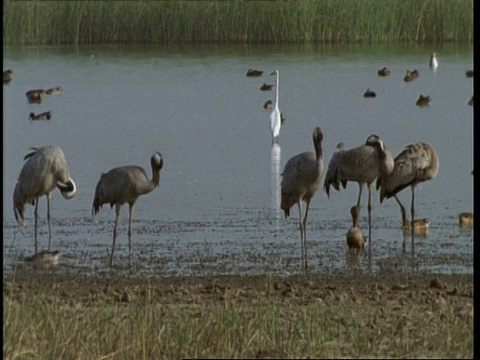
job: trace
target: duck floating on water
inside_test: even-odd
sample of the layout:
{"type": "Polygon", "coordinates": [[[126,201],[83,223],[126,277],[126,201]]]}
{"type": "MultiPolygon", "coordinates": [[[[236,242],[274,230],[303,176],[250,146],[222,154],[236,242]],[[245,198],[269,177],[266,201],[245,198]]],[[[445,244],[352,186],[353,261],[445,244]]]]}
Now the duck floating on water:
{"type": "Polygon", "coordinates": [[[351,207],[350,211],[352,218],[352,225],[349,229],[346,235],[346,240],[349,250],[353,250],[358,252],[363,250],[365,246],[365,238],[361,230],[358,225],[358,220],[360,213],[360,206],[356,205],[351,207]]]}
{"type": "Polygon", "coordinates": [[[51,110],[47,111],[42,113],[36,114],[32,112],[30,113],[29,118],[31,120],[50,120],[51,118],[51,110]]]}
{"type": "Polygon", "coordinates": [[[274,85],[270,85],[265,83],[260,87],[260,90],[265,91],[267,91],[272,90],[273,86],[274,85]]]}
{"type": "Polygon", "coordinates": [[[417,70],[412,70],[414,71],[407,70],[404,79],[405,82],[410,82],[418,78],[419,76],[419,74],[417,70]]]}
{"type": "Polygon", "coordinates": [[[43,89],[37,89],[33,90],[30,90],[25,93],[27,94],[25,94],[29,103],[41,103],[42,100],[45,92],[43,89]]]}
{"type": "Polygon", "coordinates": [[[377,72],[379,76],[384,76],[382,77],[388,76],[390,75],[390,71],[387,67],[383,67],[383,68],[377,71],[377,72]]]}
{"type": "Polygon", "coordinates": [[[474,225],[474,214],[469,212],[463,212],[459,214],[459,226],[462,227],[473,227],[474,225]]]}
{"type": "Polygon", "coordinates": [[[4,84],[8,84],[13,80],[14,76],[14,74],[12,70],[10,69],[8,69],[3,72],[3,82],[4,84]]]}
{"type": "Polygon", "coordinates": [[[60,255],[60,251],[52,251],[44,250],[32,256],[26,257],[24,259],[25,262],[31,263],[34,265],[42,266],[46,267],[56,265],[58,264],[58,260],[60,255]]]}
{"type": "MultiPolygon", "coordinates": [[[[424,219],[415,219],[414,222],[413,230],[415,235],[422,236],[427,236],[430,225],[430,221],[426,218],[422,218],[424,219]]],[[[411,222],[410,220],[404,219],[402,228],[404,235],[408,235],[411,234],[412,229],[411,222]]]]}
{"type": "Polygon", "coordinates": [[[426,106],[428,106],[430,102],[430,96],[424,96],[421,94],[418,99],[416,103],[416,105],[421,107],[426,106]]]}
{"type": "Polygon", "coordinates": [[[45,93],[47,94],[45,95],[54,95],[61,94],[63,91],[64,90],[60,87],[52,87],[54,88],[47,89],[45,93]]]}
{"type": "Polygon", "coordinates": [[[262,75],[263,73],[263,71],[253,69],[249,68],[247,71],[246,76],[249,77],[258,77],[262,75]]]}
{"type": "Polygon", "coordinates": [[[376,93],[368,88],[367,89],[365,92],[363,96],[367,98],[372,98],[376,97],[376,93]]]}

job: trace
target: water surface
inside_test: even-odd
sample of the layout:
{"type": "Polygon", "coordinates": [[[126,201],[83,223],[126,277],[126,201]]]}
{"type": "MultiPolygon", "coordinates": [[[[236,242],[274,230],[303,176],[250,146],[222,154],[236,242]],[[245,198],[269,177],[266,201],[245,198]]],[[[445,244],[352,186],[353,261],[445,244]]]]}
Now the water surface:
{"type": "MultiPolygon", "coordinates": [[[[11,200],[16,180],[29,147],[55,144],[62,147],[78,189],[76,197],[68,202],[55,190],[52,200],[53,247],[61,251],[64,269],[104,272],[111,247],[114,211],[105,205],[94,224],[90,215],[95,186],[101,174],[116,166],[131,164],[143,166],[150,175],[150,155],[159,150],[165,158],[159,188],[138,200],[134,218],[133,237],[136,273],[174,274],[296,272],[300,259],[300,239],[297,207],[292,208],[291,217],[286,220],[279,208],[280,175],[287,160],[295,154],[313,149],[312,133],[315,126],[322,127],[325,168],[340,141],[348,148],[362,144],[371,133],[379,134],[395,156],[408,144],[420,139],[434,145],[440,158],[440,171],[435,179],[418,187],[416,198],[416,216],[430,218],[431,228],[427,237],[416,239],[414,266],[409,262],[408,269],[447,273],[454,272],[471,273],[473,268],[473,231],[458,228],[458,212],[473,211],[473,107],[466,105],[473,93],[473,79],[465,77],[465,71],[473,68],[473,48],[453,46],[435,49],[416,47],[275,47],[211,46],[171,47],[96,46],[92,47],[7,47],[4,54],[4,68],[12,68],[16,74],[12,83],[4,86],[4,241],[5,269],[12,269],[18,257],[33,253],[33,206],[26,207],[27,229],[18,229],[14,219],[11,200]],[[263,102],[274,97],[274,91],[263,92],[258,89],[264,82],[274,84],[276,77],[268,75],[276,68],[280,73],[280,109],[287,119],[281,131],[279,145],[272,148],[269,126],[269,110],[263,109],[263,102]],[[42,104],[28,104],[25,95],[26,90],[63,86],[62,95],[46,96],[42,104]],[[28,121],[28,113],[52,110],[51,121],[28,121]],[[437,51],[439,67],[435,74],[428,68],[429,52],[437,51]],[[420,77],[410,84],[402,81],[407,69],[420,71],[420,77]],[[432,97],[430,107],[419,108],[415,104],[420,94],[432,97]],[[264,70],[262,77],[250,78],[245,76],[248,67],[264,70]],[[376,71],[384,66],[390,67],[391,77],[379,77],[376,71]],[[362,95],[368,87],[377,93],[377,98],[367,99],[362,95]]],[[[350,182],[346,189],[327,196],[320,189],[311,204],[307,234],[309,242],[309,264],[314,272],[350,271],[352,264],[360,270],[368,268],[366,256],[351,263],[346,253],[345,235],[350,225],[349,208],[356,202],[359,186],[350,182]]],[[[385,262],[401,270],[410,251],[409,238],[404,249],[399,208],[392,198],[380,205],[376,191],[373,196],[373,271],[379,271],[385,262]]],[[[122,211],[115,264],[125,265],[128,252],[127,228],[129,209],[126,205],[122,211]]],[[[46,198],[40,200],[40,248],[47,247],[46,198]]],[[[367,235],[366,189],[363,194],[360,226],[367,235]]],[[[411,192],[407,188],[399,196],[409,209],[411,192]]]]}

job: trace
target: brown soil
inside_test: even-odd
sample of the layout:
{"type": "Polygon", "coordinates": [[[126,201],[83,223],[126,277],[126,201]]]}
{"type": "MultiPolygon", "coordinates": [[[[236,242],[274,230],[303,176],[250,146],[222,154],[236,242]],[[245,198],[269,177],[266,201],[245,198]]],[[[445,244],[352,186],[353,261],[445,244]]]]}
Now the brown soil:
{"type": "Polygon", "coordinates": [[[88,277],[40,272],[18,272],[15,277],[9,276],[4,279],[4,288],[6,296],[19,300],[25,295],[53,296],[68,304],[102,305],[125,304],[146,296],[153,300],[166,304],[200,304],[204,301],[210,302],[215,298],[222,300],[226,294],[236,294],[244,299],[262,294],[288,300],[289,303],[303,304],[314,301],[322,301],[325,305],[352,304],[376,308],[381,305],[397,306],[423,309],[428,304],[441,309],[453,309],[465,324],[472,325],[473,315],[473,275],[452,275],[418,274],[410,276],[393,276],[389,274],[382,276],[353,275],[349,277],[341,276],[309,275],[298,275],[286,277],[260,276],[161,277],[147,279],[129,278],[116,276],[88,277]]]}

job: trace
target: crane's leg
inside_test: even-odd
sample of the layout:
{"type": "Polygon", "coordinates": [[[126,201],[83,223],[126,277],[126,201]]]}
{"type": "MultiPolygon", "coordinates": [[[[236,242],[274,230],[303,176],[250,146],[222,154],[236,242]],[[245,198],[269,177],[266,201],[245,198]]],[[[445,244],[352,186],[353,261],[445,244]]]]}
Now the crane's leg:
{"type": "Polygon", "coordinates": [[[411,252],[412,250],[412,257],[414,254],[414,232],[415,234],[414,227],[414,219],[415,213],[414,204],[415,192],[415,188],[416,187],[412,186],[412,190],[411,207],[411,233],[412,243],[412,247],[411,252]]]}
{"type": "Polygon", "coordinates": [[[369,244],[369,257],[371,260],[372,252],[372,245],[373,243],[372,238],[372,234],[371,215],[372,207],[371,203],[372,197],[372,190],[371,183],[368,188],[368,203],[367,208],[368,212],[368,216],[369,236],[369,240],[368,238],[369,244]]]}
{"type": "Polygon", "coordinates": [[[302,245],[304,249],[304,259],[305,269],[307,269],[307,249],[306,232],[307,220],[309,208],[310,200],[306,201],[306,208],[305,215],[303,221],[303,245],[302,245]]]}
{"type": "Polygon", "coordinates": [[[51,196],[47,195],[47,219],[49,236],[48,247],[48,251],[50,251],[51,243],[51,218],[50,207],[51,209],[50,202],[50,197],[51,196]]]}
{"type": "Polygon", "coordinates": [[[401,210],[402,220],[402,226],[406,227],[408,224],[406,218],[406,211],[403,205],[398,198],[396,194],[395,193],[394,197],[397,202],[399,205],[401,210]]]}
{"type": "Polygon", "coordinates": [[[129,268],[131,265],[132,245],[132,229],[131,231],[132,226],[133,212],[134,212],[135,204],[129,206],[129,226],[128,230],[129,248],[129,268]]]}
{"type": "Polygon", "coordinates": [[[359,192],[357,202],[357,206],[360,207],[361,197],[363,189],[363,185],[362,183],[358,183],[359,187],[359,192]]]}
{"type": "Polygon", "coordinates": [[[34,241],[35,255],[37,254],[38,250],[38,216],[39,218],[38,211],[38,204],[39,200],[37,197],[35,200],[34,219],[34,241]]]}
{"type": "Polygon", "coordinates": [[[301,200],[298,201],[299,215],[299,224],[301,236],[301,254],[302,268],[306,267],[305,266],[304,259],[304,243],[303,234],[304,236],[302,217],[302,209],[301,200]]]}
{"type": "Polygon", "coordinates": [[[116,213],[116,215],[113,233],[113,239],[111,255],[110,262],[110,267],[114,266],[113,265],[113,259],[115,247],[116,237],[117,237],[118,223],[119,216],[121,208],[121,206],[120,205],[116,205],[115,209],[116,213]]]}

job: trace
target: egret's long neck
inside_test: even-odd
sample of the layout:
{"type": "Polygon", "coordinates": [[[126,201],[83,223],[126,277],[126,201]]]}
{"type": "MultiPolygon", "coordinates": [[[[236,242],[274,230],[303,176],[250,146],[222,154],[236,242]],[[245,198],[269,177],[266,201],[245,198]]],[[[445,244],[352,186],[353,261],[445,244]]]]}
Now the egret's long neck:
{"type": "Polygon", "coordinates": [[[275,107],[277,107],[278,109],[279,99],[279,74],[277,71],[276,88],[276,102],[275,107]]]}

